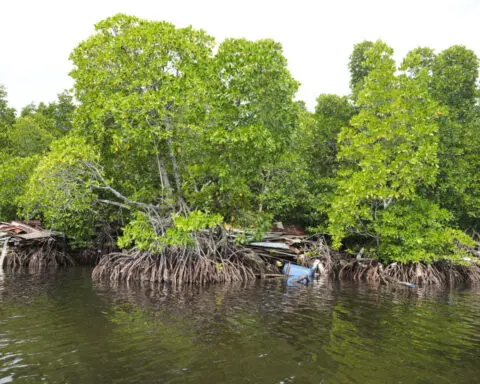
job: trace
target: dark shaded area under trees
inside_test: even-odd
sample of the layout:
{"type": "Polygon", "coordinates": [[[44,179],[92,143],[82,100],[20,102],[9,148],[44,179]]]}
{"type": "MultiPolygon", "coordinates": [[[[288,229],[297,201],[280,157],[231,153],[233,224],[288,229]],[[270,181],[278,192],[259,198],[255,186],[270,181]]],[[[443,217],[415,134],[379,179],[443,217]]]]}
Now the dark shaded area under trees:
{"type": "MultiPolygon", "coordinates": [[[[215,48],[215,40],[204,31],[119,14],[97,23],[95,33],[72,51],[74,94],[63,92],[54,103],[26,106],[18,116],[8,105],[6,89],[0,87],[0,221],[40,219],[47,228],[66,233],[73,248],[92,247],[132,250],[123,256],[138,267],[145,265],[145,274],[190,266],[191,277],[197,267],[213,277],[230,269],[243,278],[262,274],[263,258],[246,251],[236,253],[241,245],[262,237],[275,221],[303,226],[317,240],[329,242],[333,249],[355,255],[361,250],[366,263],[339,264],[336,274],[358,276],[362,268],[378,274],[378,265],[404,265],[404,271],[441,265],[477,268],[480,225],[480,112],[478,102],[478,57],[470,50],[458,44],[438,53],[428,48],[413,48],[398,67],[392,58],[393,50],[382,41],[355,44],[350,60],[351,92],[350,96],[320,95],[313,114],[294,98],[299,85],[289,72],[280,44],[271,40],[226,39],[215,48]],[[228,228],[242,229],[233,238],[228,228]]],[[[310,257],[325,257],[325,247],[316,246],[302,253],[310,257]]],[[[126,267],[117,254],[112,259],[111,272],[126,267]]],[[[101,274],[107,273],[109,260],[103,259],[101,274]]]]}

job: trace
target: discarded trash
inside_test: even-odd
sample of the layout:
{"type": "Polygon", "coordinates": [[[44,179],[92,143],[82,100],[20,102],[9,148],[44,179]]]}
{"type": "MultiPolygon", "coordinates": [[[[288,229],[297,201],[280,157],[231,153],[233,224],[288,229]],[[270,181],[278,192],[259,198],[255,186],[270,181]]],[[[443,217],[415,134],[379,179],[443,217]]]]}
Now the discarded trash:
{"type": "Polygon", "coordinates": [[[285,264],[281,272],[288,277],[287,283],[291,284],[303,282],[305,284],[312,280],[318,265],[320,262],[319,260],[315,260],[312,267],[305,267],[290,263],[285,264]]]}
{"type": "Polygon", "coordinates": [[[403,285],[414,288],[415,286],[416,288],[416,284],[411,283],[402,281],[399,281],[398,284],[403,285]]]}
{"type": "Polygon", "coordinates": [[[279,249],[289,250],[291,248],[286,244],[282,243],[266,242],[252,242],[248,245],[256,247],[268,248],[279,249]]]}
{"type": "Polygon", "coordinates": [[[4,270],[26,267],[32,272],[40,271],[48,267],[54,267],[65,265],[74,265],[74,261],[65,251],[65,236],[61,233],[42,229],[39,221],[31,221],[27,223],[13,221],[9,223],[0,222],[0,276],[4,270]]]}
{"type": "Polygon", "coordinates": [[[2,241],[6,238],[11,238],[11,241],[15,240],[29,240],[45,238],[51,238],[59,235],[59,233],[42,229],[36,221],[34,221],[34,226],[21,222],[13,221],[10,223],[0,223],[0,241],[2,241]]]}

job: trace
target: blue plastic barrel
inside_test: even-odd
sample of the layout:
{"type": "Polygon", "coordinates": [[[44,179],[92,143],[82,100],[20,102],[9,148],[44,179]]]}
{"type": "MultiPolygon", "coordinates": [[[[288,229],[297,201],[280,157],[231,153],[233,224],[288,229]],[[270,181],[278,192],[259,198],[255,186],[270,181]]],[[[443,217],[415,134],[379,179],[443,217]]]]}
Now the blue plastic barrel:
{"type": "Polygon", "coordinates": [[[281,272],[286,275],[289,279],[287,280],[294,280],[303,277],[309,281],[313,279],[316,268],[317,268],[318,262],[316,261],[312,267],[305,267],[290,263],[285,264],[281,272]]]}
{"type": "Polygon", "coordinates": [[[282,269],[282,273],[290,277],[300,277],[305,275],[310,276],[308,277],[313,276],[315,267],[310,268],[297,265],[289,263],[286,263],[282,269]]]}

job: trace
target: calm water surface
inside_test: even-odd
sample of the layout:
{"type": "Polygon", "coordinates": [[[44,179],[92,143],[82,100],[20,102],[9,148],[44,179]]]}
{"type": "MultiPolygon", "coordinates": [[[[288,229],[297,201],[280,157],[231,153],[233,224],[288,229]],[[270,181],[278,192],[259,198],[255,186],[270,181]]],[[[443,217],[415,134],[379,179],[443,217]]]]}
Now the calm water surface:
{"type": "Polygon", "coordinates": [[[191,287],[180,289],[122,285],[117,287],[91,282],[89,269],[76,268],[43,276],[5,275],[0,282],[0,383],[283,383],[478,383],[480,379],[480,291],[471,289],[444,291],[384,287],[376,288],[365,285],[318,281],[307,287],[288,287],[280,280],[225,286],[191,287]]]}

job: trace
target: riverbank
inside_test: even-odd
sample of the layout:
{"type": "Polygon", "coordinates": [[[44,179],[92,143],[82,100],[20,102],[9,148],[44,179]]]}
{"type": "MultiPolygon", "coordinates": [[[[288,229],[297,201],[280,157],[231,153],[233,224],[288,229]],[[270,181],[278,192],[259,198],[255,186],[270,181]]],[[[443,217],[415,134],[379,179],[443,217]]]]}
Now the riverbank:
{"type": "Polygon", "coordinates": [[[269,234],[264,241],[241,245],[232,243],[216,248],[216,243],[211,241],[208,247],[197,244],[196,248],[174,247],[163,248],[161,252],[156,253],[133,250],[104,255],[93,271],[92,277],[96,280],[125,281],[147,281],[161,283],[186,284],[197,284],[240,281],[278,277],[282,277],[278,265],[290,262],[305,266],[311,266],[315,260],[319,260],[315,276],[337,280],[365,281],[380,284],[398,284],[412,287],[419,286],[433,286],[480,285],[480,263],[477,257],[473,257],[462,265],[457,265],[445,260],[436,261],[430,264],[422,263],[401,264],[396,262],[386,264],[375,259],[362,257],[362,252],[356,255],[333,251],[324,238],[313,240],[301,236],[289,237],[283,235],[269,234]],[[272,236],[282,241],[272,242],[272,236]]]}
{"type": "Polygon", "coordinates": [[[99,244],[85,249],[68,250],[64,237],[60,234],[14,222],[4,226],[4,231],[0,263],[6,271],[27,270],[31,273],[40,273],[48,269],[55,269],[77,265],[94,265],[92,276],[94,280],[105,280],[116,283],[122,281],[147,281],[157,283],[169,283],[174,285],[191,284],[225,283],[278,277],[282,277],[279,265],[292,263],[310,267],[315,260],[319,261],[316,270],[317,277],[339,280],[363,281],[380,284],[399,284],[409,286],[431,286],[480,285],[480,264],[478,256],[473,254],[459,266],[443,259],[430,264],[422,263],[401,264],[396,262],[385,264],[373,258],[363,257],[363,250],[356,255],[333,251],[324,237],[312,238],[296,233],[266,232],[261,241],[255,241],[238,230],[202,233],[197,236],[192,246],[165,246],[156,251],[141,251],[134,249],[121,251],[112,247],[99,244]],[[242,244],[237,241],[240,237],[247,240],[242,244]]]}
{"type": "Polygon", "coordinates": [[[383,284],[399,284],[413,287],[416,286],[445,286],[452,287],[458,285],[480,285],[480,265],[478,260],[472,261],[463,265],[457,265],[445,260],[436,261],[430,264],[418,263],[401,264],[396,262],[385,264],[374,259],[364,258],[357,258],[350,255],[335,255],[332,259],[324,262],[327,266],[324,273],[334,279],[343,280],[364,281],[383,284]]]}

